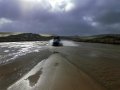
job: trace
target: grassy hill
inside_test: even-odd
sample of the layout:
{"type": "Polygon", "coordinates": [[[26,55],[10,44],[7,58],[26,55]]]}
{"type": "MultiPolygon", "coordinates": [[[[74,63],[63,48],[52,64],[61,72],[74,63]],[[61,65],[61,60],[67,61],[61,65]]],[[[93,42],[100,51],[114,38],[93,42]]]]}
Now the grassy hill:
{"type": "Polygon", "coordinates": [[[47,36],[42,36],[38,34],[28,33],[15,34],[11,33],[6,33],[6,35],[5,33],[3,37],[0,37],[0,42],[11,42],[24,41],[42,41],[49,40],[53,37],[50,36],[48,37],[49,36],[45,37],[47,36]]]}
{"type": "Polygon", "coordinates": [[[4,37],[12,35],[22,34],[18,32],[0,32],[0,37],[4,37]]]}
{"type": "Polygon", "coordinates": [[[86,42],[95,43],[99,43],[112,44],[120,44],[120,34],[102,34],[104,35],[100,35],[86,36],[82,37],[76,36],[78,37],[73,37],[72,40],[80,42],[86,42]]]}
{"type": "MultiPolygon", "coordinates": [[[[49,35],[45,35],[30,33],[14,33],[8,32],[4,33],[6,32],[1,32],[0,35],[0,42],[11,42],[26,41],[44,41],[52,39],[53,36],[49,35]]],[[[120,34],[103,34],[101,35],[86,36],[61,36],[62,39],[73,40],[73,41],[82,42],[98,43],[113,44],[120,44],[120,34]]]]}

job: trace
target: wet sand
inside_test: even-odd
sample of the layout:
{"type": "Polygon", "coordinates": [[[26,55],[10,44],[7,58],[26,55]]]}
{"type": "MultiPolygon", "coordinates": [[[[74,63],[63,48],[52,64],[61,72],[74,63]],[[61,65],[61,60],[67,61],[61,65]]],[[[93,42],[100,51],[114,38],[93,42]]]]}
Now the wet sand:
{"type": "Polygon", "coordinates": [[[72,64],[65,58],[61,55],[58,53],[56,53],[51,56],[41,64],[42,63],[40,63],[30,71],[27,75],[17,82],[7,89],[10,90],[105,90],[105,88],[100,85],[92,79],[87,75],[82,72],[82,71],[72,64]]]}
{"type": "Polygon", "coordinates": [[[120,50],[120,46],[110,45],[98,44],[82,43],[78,43],[79,46],[70,46],[56,47],[48,46],[48,47],[44,52],[44,50],[41,52],[28,54],[24,56],[24,60],[22,57],[18,60],[14,60],[16,61],[4,66],[0,66],[0,75],[2,75],[0,78],[0,90],[120,90],[120,59],[119,61],[120,55],[119,56],[120,50]],[[21,76],[17,75],[17,73],[22,70],[21,74],[21,76]],[[35,61],[34,62],[36,63],[31,65],[31,64],[27,62],[30,62],[35,61]],[[27,71],[26,68],[30,68],[27,71]],[[15,67],[16,68],[18,69],[16,71],[15,67]],[[37,57],[37,59],[33,58],[37,57]],[[27,58],[29,58],[29,59],[28,61],[27,58]],[[36,61],[33,60],[38,60],[36,61]],[[23,63],[20,62],[22,61],[23,63]],[[14,63],[17,62],[19,63],[14,63]]]}
{"type": "Polygon", "coordinates": [[[70,62],[75,66],[91,77],[93,79],[103,86],[108,90],[120,90],[120,77],[119,79],[120,75],[120,54],[119,56],[120,50],[120,46],[115,45],[101,44],[82,43],[81,42],[79,48],[73,47],[70,49],[70,47],[66,47],[66,50],[65,48],[63,49],[57,49],[61,52],[63,52],[63,55],[68,58],[69,62],[70,62]]]}
{"type": "Polygon", "coordinates": [[[36,53],[38,52],[34,53],[31,53],[20,57],[14,60],[14,61],[4,65],[0,65],[0,90],[7,90],[8,87],[21,78],[33,68],[33,67],[44,59],[47,59],[51,54],[52,53],[47,50],[42,50],[43,51],[36,53]]]}

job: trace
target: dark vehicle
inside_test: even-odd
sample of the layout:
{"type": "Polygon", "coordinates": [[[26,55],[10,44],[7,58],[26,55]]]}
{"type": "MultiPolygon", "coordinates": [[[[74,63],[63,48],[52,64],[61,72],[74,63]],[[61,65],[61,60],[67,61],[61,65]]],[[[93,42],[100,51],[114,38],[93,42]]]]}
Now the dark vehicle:
{"type": "Polygon", "coordinates": [[[55,36],[53,39],[52,47],[53,46],[62,46],[61,40],[59,36],[55,36]]]}

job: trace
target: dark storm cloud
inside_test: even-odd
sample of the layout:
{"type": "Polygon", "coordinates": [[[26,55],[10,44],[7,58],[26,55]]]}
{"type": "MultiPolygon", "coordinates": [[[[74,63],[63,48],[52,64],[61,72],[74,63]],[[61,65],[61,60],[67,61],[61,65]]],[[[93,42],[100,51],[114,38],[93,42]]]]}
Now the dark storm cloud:
{"type": "Polygon", "coordinates": [[[117,12],[113,11],[108,11],[110,12],[107,12],[96,19],[99,21],[104,24],[113,24],[120,23],[120,12],[116,11],[117,12]]]}
{"type": "Polygon", "coordinates": [[[3,17],[13,19],[18,19],[19,18],[21,14],[20,13],[19,2],[18,4],[17,0],[1,0],[0,3],[0,17],[3,17]]]}
{"type": "MultiPolygon", "coordinates": [[[[0,27],[0,31],[11,31],[26,32],[45,33],[53,34],[68,35],[87,35],[92,34],[111,33],[120,33],[120,9],[120,2],[117,0],[73,0],[74,5],[75,4],[74,8],[70,11],[66,12],[65,11],[59,12],[51,12],[47,9],[52,7],[49,6],[48,4],[48,8],[36,7],[30,11],[23,14],[20,4],[21,3],[17,1],[19,0],[0,0],[0,20],[1,22],[2,20],[2,24],[0,27]],[[3,25],[3,22],[4,23],[6,24],[3,25]],[[1,19],[1,18],[3,18],[5,19],[1,19]],[[10,22],[11,19],[11,24],[10,22]]],[[[65,4],[59,7],[63,9],[65,6],[65,4]]]]}

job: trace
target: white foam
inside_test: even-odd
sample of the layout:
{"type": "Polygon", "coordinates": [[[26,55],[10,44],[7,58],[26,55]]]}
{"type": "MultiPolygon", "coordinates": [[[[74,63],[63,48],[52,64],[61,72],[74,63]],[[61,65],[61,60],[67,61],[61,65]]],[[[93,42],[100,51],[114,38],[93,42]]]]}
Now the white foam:
{"type": "Polygon", "coordinates": [[[10,51],[8,50],[3,51],[6,53],[10,51]]]}
{"type": "Polygon", "coordinates": [[[49,42],[45,41],[38,41],[36,42],[14,42],[0,43],[0,47],[4,48],[2,47],[9,48],[6,50],[2,52],[6,52],[6,55],[5,55],[1,57],[0,58],[1,58],[0,63],[1,64],[2,63],[6,63],[11,60],[18,58],[20,56],[26,55],[26,54],[34,52],[39,52],[41,50],[46,49],[42,47],[44,46],[49,42]],[[16,50],[15,51],[14,53],[14,51],[12,52],[9,51],[12,49],[16,50]]]}
{"type": "Polygon", "coordinates": [[[76,42],[65,40],[62,41],[63,45],[64,46],[79,46],[75,43],[76,42]]]}

